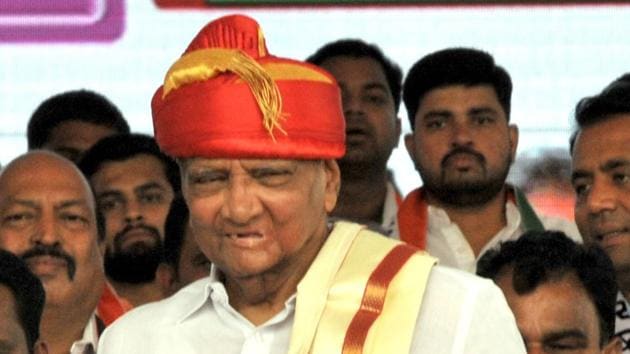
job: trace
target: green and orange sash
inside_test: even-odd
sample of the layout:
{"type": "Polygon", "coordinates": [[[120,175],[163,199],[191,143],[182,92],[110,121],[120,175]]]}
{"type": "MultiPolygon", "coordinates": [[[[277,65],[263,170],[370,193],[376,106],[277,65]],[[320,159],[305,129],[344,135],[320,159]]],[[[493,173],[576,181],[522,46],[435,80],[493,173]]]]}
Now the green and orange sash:
{"type": "Polygon", "coordinates": [[[310,269],[298,286],[296,311],[290,346],[288,353],[293,354],[318,353],[405,353],[409,351],[428,276],[436,260],[412,247],[363,229],[357,224],[338,222],[310,269]]]}
{"type": "MultiPolygon", "coordinates": [[[[423,250],[426,249],[428,222],[428,206],[424,198],[422,187],[414,190],[406,196],[398,212],[398,224],[400,239],[405,242],[423,250]]],[[[544,226],[527,200],[524,194],[517,188],[510,186],[507,191],[508,195],[508,199],[516,205],[520,214],[524,231],[529,231],[536,230],[540,231],[544,230],[544,226]]]]}

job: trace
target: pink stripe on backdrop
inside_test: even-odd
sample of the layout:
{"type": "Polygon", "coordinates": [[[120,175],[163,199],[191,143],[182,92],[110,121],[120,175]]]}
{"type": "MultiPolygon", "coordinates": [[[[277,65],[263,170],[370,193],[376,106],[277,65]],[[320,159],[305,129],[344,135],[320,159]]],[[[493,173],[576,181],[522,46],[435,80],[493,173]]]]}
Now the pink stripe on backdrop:
{"type": "Polygon", "coordinates": [[[90,14],[94,12],[96,8],[96,0],[8,0],[6,1],[0,1],[0,12],[3,16],[10,15],[40,15],[63,14],[90,14]]]}
{"type": "Polygon", "coordinates": [[[0,1],[0,43],[22,43],[78,42],[113,42],[122,36],[125,26],[125,9],[124,0],[41,0],[37,1],[19,0],[12,0],[8,1],[0,1]],[[102,2],[102,14],[96,14],[97,2],[102,2]],[[21,3],[30,5],[18,9],[16,5],[21,3]]]}

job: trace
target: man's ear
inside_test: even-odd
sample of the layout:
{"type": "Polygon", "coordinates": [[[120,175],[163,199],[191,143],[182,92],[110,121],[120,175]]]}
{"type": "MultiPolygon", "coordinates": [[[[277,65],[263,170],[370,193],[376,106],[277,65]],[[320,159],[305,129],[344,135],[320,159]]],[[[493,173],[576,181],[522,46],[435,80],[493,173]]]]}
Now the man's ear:
{"type": "Polygon", "coordinates": [[[324,165],[326,181],[325,192],[325,209],[327,213],[331,213],[336,204],[339,192],[340,186],[340,170],[338,165],[336,161],[332,159],[322,161],[324,165]]]}
{"type": "Polygon", "coordinates": [[[603,354],[622,354],[622,343],[620,338],[616,336],[614,336],[604,347],[601,352],[603,354]]]}
{"type": "Polygon", "coordinates": [[[414,164],[416,163],[415,154],[415,142],[413,133],[409,133],[404,136],[405,146],[408,153],[410,157],[414,164]]]}
{"type": "Polygon", "coordinates": [[[518,145],[519,135],[519,131],[517,126],[513,124],[512,124],[508,126],[509,131],[510,145],[512,161],[516,160],[515,159],[518,145]]]}

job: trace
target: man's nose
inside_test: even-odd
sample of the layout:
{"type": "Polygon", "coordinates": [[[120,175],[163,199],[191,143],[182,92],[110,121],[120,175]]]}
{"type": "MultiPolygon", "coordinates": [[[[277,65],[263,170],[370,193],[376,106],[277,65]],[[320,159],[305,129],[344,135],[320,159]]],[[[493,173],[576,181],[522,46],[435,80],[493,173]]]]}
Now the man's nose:
{"type": "Polygon", "coordinates": [[[140,202],[134,199],[127,200],[125,204],[125,222],[130,223],[138,222],[143,219],[142,206],[140,202]]]}
{"type": "Polygon", "coordinates": [[[472,145],[473,142],[471,129],[466,123],[460,122],[455,121],[452,125],[451,132],[451,147],[463,146],[467,146],[472,145]]]}
{"type": "Polygon", "coordinates": [[[255,193],[255,189],[252,185],[256,182],[244,176],[231,179],[227,187],[224,191],[224,203],[221,210],[223,218],[237,224],[246,224],[257,216],[262,210],[262,204],[255,193]]]}
{"type": "Polygon", "coordinates": [[[588,209],[591,214],[598,214],[605,211],[611,211],[615,209],[617,205],[617,200],[618,192],[611,184],[601,180],[595,179],[590,188],[586,201],[588,209]]]}
{"type": "Polygon", "coordinates": [[[347,119],[350,117],[364,114],[364,110],[362,102],[360,98],[352,94],[348,93],[342,95],[342,102],[344,111],[344,115],[347,119]]]}
{"type": "Polygon", "coordinates": [[[48,213],[44,212],[39,220],[33,233],[32,240],[35,243],[53,245],[60,243],[59,226],[55,217],[53,213],[48,213]]]}

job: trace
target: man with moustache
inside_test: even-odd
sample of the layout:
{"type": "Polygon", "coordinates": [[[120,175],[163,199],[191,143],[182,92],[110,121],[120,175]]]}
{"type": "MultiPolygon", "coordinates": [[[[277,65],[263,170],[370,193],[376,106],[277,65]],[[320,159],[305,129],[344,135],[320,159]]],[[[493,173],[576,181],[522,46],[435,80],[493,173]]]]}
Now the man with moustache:
{"type": "Polygon", "coordinates": [[[377,46],[357,39],[345,39],[325,44],[306,60],[321,67],[333,75],[340,86],[346,127],[346,153],[338,162],[340,168],[342,181],[337,204],[330,215],[371,225],[380,225],[380,229],[384,234],[397,237],[396,213],[402,198],[394,183],[392,172],[387,170],[387,162],[393,150],[397,146],[401,130],[401,122],[397,115],[401,99],[402,72],[398,65],[385,56],[377,46]]]}
{"type": "Polygon", "coordinates": [[[426,250],[440,259],[440,264],[475,273],[477,259],[500,242],[517,238],[526,230],[560,229],[575,239],[580,240],[575,225],[565,220],[537,215],[519,190],[504,183],[517,150],[518,136],[517,126],[509,123],[512,84],[508,74],[489,54],[475,49],[461,48],[450,48],[427,55],[412,66],[404,82],[403,99],[408,112],[412,133],[405,136],[405,145],[423,181],[423,186],[408,195],[399,210],[398,219],[401,239],[426,250]]]}
{"type": "Polygon", "coordinates": [[[572,183],[576,193],[575,218],[578,227],[586,243],[595,243],[602,247],[613,262],[619,292],[617,296],[615,334],[621,338],[624,353],[630,353],[630,255],[630,74],[625,74],[596,95],[582,99],[577,105],[575,112],[577,130],[572,137],[570,146],[572,155],[572,183]]]}
{"type": "Polygon", "coordinates": [[[40,338],[47,343],[49,354],[93,353],[96,349],[98,335],[103,326],[96,316],[95,311],[104,288],[104,275],[99,245],[94,200],[86,180],[72,162],[51,152],[33,151],[19,157],[7,165],[0,175],[0,247],[22,257],[32,272],[42,281],[46,296],[40,331],[40,338]]]}
{"type": "Polygon", "coordinates": [[[164,257],[164,225],[171,201],[180,188],[179,171],[175,162],[160,151],[153,138],[139,134],[122,134],[104,138],[87,151],[78,166],[89,181],[95,196],[104,234],[105,251],[104,258],[105,271],[109,281],[120,296],[134,306],[161,299],[169,295],[172,278],[170,269],[162,265],[164,257]]]}
{"type": "Polygon", "coordinates": [[[329,223],[327,216],[335,206],[341,176],[336,161],[344,152],[345,127],[338,86],[333,77],[317,66],[268,54],[260,26],[253,19],[240,15],[222,17],[205,26],[170,70],[152,100],[154,130],[161,149],[178,160],[182,174],[183,194],[190,211],[190,221],[197,244],[212,263],[211,275],[188,286],[170,298],[132,310],[111,326],[101,338],[100,354],[149,353],[199,353],[214,350],[223,353],[497,353],[521,353],[525,352],[512,316],[498,288],[489,281],[452,269],[434,266],[434,259],[410,246],[368,230],[359,224],[344,222],[329,223]]]}

